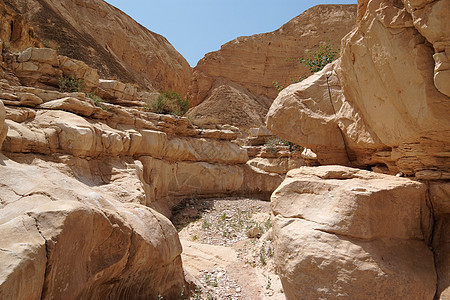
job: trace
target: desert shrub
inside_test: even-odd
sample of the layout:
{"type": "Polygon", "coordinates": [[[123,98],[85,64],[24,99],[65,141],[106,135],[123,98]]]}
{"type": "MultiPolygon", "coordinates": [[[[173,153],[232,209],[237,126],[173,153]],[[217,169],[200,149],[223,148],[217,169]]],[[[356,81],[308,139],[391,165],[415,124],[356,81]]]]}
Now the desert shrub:
{"type": "Polygon", "coordinates": [[[170,114],[174,115],[181,116],[185,114],[189,108],[189,100],[182,98],[180,94],[175,92],[168,91],[164,91],[154,100],[147,105],[146,109],[155,113],[164,114],[170,114]]]}
{"type": "Polygon", "coordinates": [[[265,146],[265,148],[269,150],[269,152],[273,154],[274,156],[278,151],[278,147],[281,146],[288,146],[290,152],[299,151],[303,151],[303,147],[283,139],[277,137],[267,141],[264,146],[265,146]]]}
{"type": "Polygon", "coordinates": [[[92,93],[85,94],[88,95],[86,96],[92,99],[94,103],[94,105],[103,109],[106,109],[103,106],[103,100],[100,96],[96,95],[93,91],[92,93]]]}
{"type": "Polygon", "coordinates": [[[297,58],[296,61],[308,67],[311,73],[317,72],[321,70],[328,64],[334,61],[339,55],[339,48],[335,49],[330,45],[330,41],[328,39],[324,44],[320,45],[318,50],[314,52],[309,52],[307,58],[297,58]]]}
{"type": "MultiPolygon", "coordinates": [[[[329,63],[330,63],[339,57],[339,48],[336,49],[331,46],[329,40],[327,40],[320,45],[318,50],[313,52],[311,51],[308,52],[308,57],[304,58],[287,59],[289,60],[293,60],[298,62],[308,67],[311,73],[317,72],[321,70],[329,63]]],[[[273,84],[274,88],[281,92],[284,88],[278,81],[274,81],[273,84]]],[[[302,76],[298,76],[295,78],[291,78],[291,83],[296,83],[300,82],[307,77],[302,76]]]]}
{"type": "Polygon", "coordinates": [[[84,79],[79,79],[77,78],[73,75],[69,77],[67,77],[63,75],[63,76],[58,78],[58,82],[59,90],[62,92],[79,92],[85,89],[84,79]]]}

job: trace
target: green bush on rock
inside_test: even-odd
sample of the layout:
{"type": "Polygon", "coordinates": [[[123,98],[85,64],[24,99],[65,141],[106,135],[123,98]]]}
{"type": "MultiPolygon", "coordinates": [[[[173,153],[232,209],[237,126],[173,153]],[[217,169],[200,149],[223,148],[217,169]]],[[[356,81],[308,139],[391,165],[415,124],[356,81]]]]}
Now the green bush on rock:
{"type": "Polygon", "coordinates": [[[180,94],[175,92],[167,91],[163,91],[157,98],[149,103],[146,107],[146,109],[152,112],[162,114],[170,114],[179,116],[183,116],[189,108],[189,100],[182,98],[180,94]]]}

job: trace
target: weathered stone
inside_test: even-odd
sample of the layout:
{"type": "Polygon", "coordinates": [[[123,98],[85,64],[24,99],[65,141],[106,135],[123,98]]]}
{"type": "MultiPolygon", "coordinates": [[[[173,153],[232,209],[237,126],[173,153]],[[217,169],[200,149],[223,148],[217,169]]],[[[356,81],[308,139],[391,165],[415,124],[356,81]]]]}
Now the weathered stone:
{"type": "Polygon", "coordinates": [[[243,166],[244,178],[240,192],[242,194],[250,196],[257,196],[269,200],[272,193],[281,183],[285,176],[275,173],[270,173],[246,164],[243,166]]]}
{"type": "Polygon", "coordinates": [[[171,214],[171,210],[178,200],[187,196],[214,196],[227,194],[240,191],[244,178],[244,173],[241,167],[234,165],[230,165],[212,164],[204,162],[170,162],[153,158],[149,156],[141,156],[140,159],[144,167],[144,180],[149,186],[149,190],[145,191],[149,197],[148,206],[152,207],[168,216],[171,214]]]}
{"type": "Polygon", "coordinates": [[[188,95],[193,107],[188,113],[196,124],[225,123],[232,124],[244,129],[264,125],[264,119],[269,107],[278,93],[274,85],[275,81],[284,86],[301,77],[311,74],[307,67],[294,60],[300,57],[307,57],[309,51],[316,51],[321,44],[328,40],[334,48],[338,48],[341,38],[353,28],[356,15],[356,5],[318,5],[304,12],[273,32],[238,38],[223,45],[220,50],[207,54],[195,67],[188,95]]]}
{"type": "MultiPolygon", "coordinates": [[[[447,158],[450,150],[449,136],[450,122],[448,118],[450,111],[448,97],[437,90],[433,82],[433,50],[414,26],[418,26],[407,13],[401,4],[396,5],[384,0],[366,1],[367,6],[361,6],[363,16],[355,29],[343,39],[341,59],[300,83],[292,85],[281,92],[269,111],[267,120],[269,130],[281,137],[311,149],[317,156],[318,161],[323,164],[343,164],[364,167],[380,165],[385,166],[394,174],[400,171],[407,175],[412,176],[424,170],[440,171],[445,174],[450,172],[450,162],[447,158]]],[[[434,1],[433,6],[443,1],[434,1]]]]}
{"type": "MultiPolygon", "coordinates": [[[[127,203],[120,203],[121,193],[107,193],[100,187],[85,184],[71,176],[64,164],[52,163],[34,160],[32,164],[22,164],[8,159],[1,155],[2,167],[2,185],[0,189],[2,196],[0,210],[0,231],[4,238],[0,242],[1,252],[0,295],[8,298],[22,296],[28,299],[57,298],[77,299],[82,298],[133,298],[152,299],[160,295],[169,299],[177,297],[184,283],[184,277],[180,259],[181,246],[175,229],[168,220],[156,212],[139,204],[127,203]],[[29,288],[23,289],[24,284],[29,288]]],[[[99,178],[108,174],[96,174],[99,178]]]]}
{"type": "Polygon", "coordinates": [[[30,61],[33,61],[46,64],[49,64],[53,66],[58,66],[58,60],[57,53],[55,50],[48,48],[28,48],[19,55],[17,60],[22,63],[30,61]]]}
{"type": "Polygon", "coordinates": [[[225,141],[208,140],[203,138],[172,138],[168,140],[167,147],[165,151],[164,158],[171,161],[175,161],[179,160],[184,161],[203,161],[213,163],[241,164],[246,163],[248,159],[247,152],[236,144],[225,141]]]}
{"type": "Polygon", "coordinates": [[[9,105],[18,106],[22,106],[35,107],[40,104],[44,101],[37,96],[33,94],[24,92],[19,92],[17,96],[15,97],[7,97],[11,100],[3,99],[4,104],[9,105]]]}
{"type": "Polygon", "coordinates": [[[289,171],[293,169],[298,168],[305,165],[304,159],[284,158],[265,158],[259,157],[248,161],[247,164],[260,169],[267,172],[272,173],[285,174],[289,171]]]}
{"type": "Polygon", "coordinates": [[[58,58],[59,62],[59,66],[65,76],[70,78],[72,77],[83,80],[83,83],[87,90],[91,90],[99,86],[99,76],[97,70],[90,67],[85,63],[81,61],[69,58],[69,57],[59,55],[58,58]]]}
{"type": "Polygon", "coordinates": [[[6,115],[5,110],[5,108],[2,101],[0,99],[0,150],[1,150],[3,142],[7,135],[8,129],[7,125],[5,122],[6,115]]]}
{"type": "Polygon", "coordinates": [[[45,41],[54,48],[58,47],[58,53],[70,56],[73,59],[81,60],[91,67],[98,69],[103,78],[115,77],[124,82],[136,82],[142,87],[153,89],[177,91],[184,95],[187,91],[192,72],[191,68],[188,63],[165,38],[148,30],[136,22],[124,13],[106,2],[98,0],[91,1],[51,0],[42,3],[31,0],[13,0],[9,2],[10,8],[20,18],[28,20],[35,29],[36,36],[45,41]],[[49,10],[53,13],[43,13],[49,10]]]}
{"type": "Polygon", "coordinates": [[[82,101],[76,98],[71,97],[67,97],[62,99],[52,100],[44,103],[39,106],[39,108],[49,109],[54,110],[63,110],[75,113],[87,117],[92,115],[94,111],[94,105],[88,101],[82,101]]]}
{"type": "Polygon", "coordinates": [[[285,180],[272,196],[272,208],[275,216],[274,231],[276,261],[287,299],[331,297],[358,298],[391,298],[406,297],[410,299],[432,299],[435,293],[436,277],[432,254],[427,245],[431,237],[431,213],[425,202],[426,186],[423,184],[406,179],[338,166],[304,167],[290,171],[285,180]]]}
{"type": "Polygon", "coordinates": [[[3,146],[3,150],[7,152],[26,153],[33,152],[31,153],[51,154],[51,146],[55,149],[56,145],[50,145],[49,141],[47,139],[45,131],[43,129],[37,130],[32,130],[26,126],[22,124],[17,123],[11,120],[6,120],[6,125],[8,126],[8,130],[3,146]]]}

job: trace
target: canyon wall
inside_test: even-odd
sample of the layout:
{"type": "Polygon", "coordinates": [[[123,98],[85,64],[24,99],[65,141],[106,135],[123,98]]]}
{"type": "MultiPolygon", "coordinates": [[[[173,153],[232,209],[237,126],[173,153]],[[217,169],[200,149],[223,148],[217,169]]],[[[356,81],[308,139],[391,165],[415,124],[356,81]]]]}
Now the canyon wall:
{"type": "Polygon", "coordinates": [[[301,296],[359,298],[369,297],[423,299],[447,299],[449,295],[448,230],[449,211],[450,147],[450,108],[448,68],[449,28],[446,18],[450,9],[448,1],[414,1],[368,0],[359,2],[357,27],[342,40],[341,58],[307,79],[284,89],[273,103],[267,116],[268,129],[283,138],[311,149],[321,165],[339,164],[372,170],[386,175],[338,166],[329,166],[291,171],[287,178],[272,196],[277,260],[288,299],[297,299],[301,296]]]}
{"type": "Polygon", "coordinates": [[[270,173],[246,164],[248,160],[247,150],[232,142],[239,134],[237,128],[228,125],[204,130],[193,126],[187,118],[155,114],[146,110],[146,99],[135,86],[114,80],[101,79],[98,71],[81,62],[62,55],[49,48],[29,48],[20,53],[12,54],[8,52],[2,66],[9,75],[2,74],[0,81],[0,179],[0,232],[3,237],[0,242],[0,298],[21,298],[32,299],[55,298],[75,299],[112,298],[155,299],[160,296],[169,299],[177,299],[186,284],[180,254],[182,249],[176,230],[166,216],[170,216],[172,207],[184,198],[256,194],[268,197],[282,181],[284,174],[270,173]],[[86,92],[61,92],[53,88],[61,75],[73,72],[86,83],[86,89],[105,95],[102,101],[93,101],[86,92]]]}
{"type": "Polygon", "coordinates": [[[317,50],[319,45],[327,40],[334,48],[338,48],[341,38],[353,28],[356,16],[356,5],[320,5],[309,9],[273,32],[241,37],[222,45],[220,50],[206,54],[194,69],[192,82],[189,88],[189,97],[192,106],[196,106],[189,113],[190,117],[196,122],[204,124],[209,123],[227,123],[242,127],[258,127],[264,124],[264,118],[273,100],[278,93],[272,82],[276,81],[285,86],[291,83],[291,79],[296,79],[300,76],[309,75],[309,69],[292,59],[307,56],[307,52],[317,50]]]}
{"type": "MultiPolygon", "coordinates": [[[[450,109],[449,97],[439,90],[440,76],[445,76],[442,64],[435,64],[434,56],[441,63],[445,41],[437,42],[433,45],[433,40],[421,34],[419,26],[401,2],[394,5],[388,1],[370,1],[356,29],[343,39],[341,59],[300,83],[292,85],[282,91],[268,113],[268,128],[275,134],[313,150],[324,165],[334,163],[381,169],[393,173],[402,172],[407,175],[425,179],[450,179],[449,145],[450,109]]],[[[448,28],[430,16],[428,30],[433,30],[437,36],[448,36],[448,28]]],[[[431,14],[442,10],[446,2],[438,1],[424,9],[431,14]]]]}
{"type": "MultiPolygon", "coordinates": [[[[10,21],[4,30],[10,30],[14,33],[23,32],[22,37],[23,43],[17,43],[17,34],[2,40],[18,44],[20,50],[24,49],[23,45],[30,46],[38,46],[26,43],[29,33],[23,25],[24,20],[33,28],[33,38],[37,38],[44,46],[57,49],[60,54],[82,61],[99,70],[102,77],[119,79],[124,82],[135,83],[147,89],[166,90],[176,91],[182,94],[186,93],[191,77],[192,70],[187,62],[165,38],[148,30],[118,9],[101,0],[83,0],[71,1],[41,0],[37,1],[21,0],[3,0],[1,4],[13,11],[16,19],[10,21]],[[16,22],[17,18],[23,22],[16,22]]],[[[7,15],[5,10],[2,15],[7,15]]]]}

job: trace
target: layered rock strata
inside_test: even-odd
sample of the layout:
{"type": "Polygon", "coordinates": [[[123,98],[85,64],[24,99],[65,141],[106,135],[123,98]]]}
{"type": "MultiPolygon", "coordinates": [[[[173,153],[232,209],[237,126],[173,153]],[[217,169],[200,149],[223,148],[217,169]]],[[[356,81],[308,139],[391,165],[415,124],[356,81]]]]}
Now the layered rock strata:
{"type": "Polygon", "coordinates": [[[281,137],[311,149],[320,164],[336,164],[357,166],[379,172],[411,177],[415,181],[338,167],[301,168],[288,174],[288,178],[272,196],[273,208],[275,214],[274,235],[279,248],[278,261],[289,299],[299,299],[298,290],[311,297],[352,298],[378,297],[382,298],[447,299],[449,295],[448,224],[449,215],[450,141],[449,98],[447,94],[445,51],[449,34],[443,13],[448,11],[448,1],[397,1],[369,0],[359,2],[357,27],[342,40],[341,58],[307,79],[282,91],[269,110],[267,121],[268,129],[281,137]],[[364,282],[370,277],[373,284],[364,282]]]}
{"type": "Polygon", "coordinates": [[[178,299],[185,284],[180,254],[182,249],[176,230],[164,215],[170,216],[172,207],[183,198],[224,195],[260,194],[268,197],[282,179],[282,175],[261,171],[247,165],[248,151],[232,142],[239,134],[238,129],[231,126],[222,126],[206,129],[195,128],[186,118],[151,113],[145,109],[148,94],[137,90],[135,86],[118,81],[101,79],[96,70],[79,61],[58,54],[52,49],[29,48],[19,54],[9,55],[10,62],[2,64],[5,68],[9,67],[14,80],[0,79],[0,147],[0,231],[2,238],[0,242],[0,298],[41,299],[54,298],[77,299],[107,298],[120,299],[178,299]],[[84,92],[62,92],[55,90],[56,76],[66,74],[68,69],[86,82],[86,89],[102,95],[103,102],[95,102],[84,92]]]}
{"type": "Polygon", "coordinates": [[[22,23],[12,20],[10,24],[13,32],[18,34],[7,36],[3,41],[19,46],[19,50],[23,50],[23,45],[32,46],[44,45],[58,50],[61,54],[74,59],[80,60],[97,69],[103,77],[109,78],[114,77],[124,82],[136,83],[143,87],[153,87],[157,90],[170,90],[185,94],[189,84],[192,72],[191,68],[187,62],[165,38],[148,30],[118,9],[101,0],[81,0],[73,1],[47,0],[39,1],[17,0],[4,0],[5,4],[14,12],[14,18],[22,20],[22,23]],[[30,37],[25,26],[32,26],[34,35],[30,37]],[[33,39],[38,40],[39,44],[31,44],[28,40],[33,39]],[[14,40],[19,38],[23,42],[19,43],[14,40]],[[23,21],[30,25],[22,26],[23,21]]]}
{"type": "Polygon", "coordinates": [[[272,207],[275,218],[273,224],[273,233],[275,244],[275,259],[285,293],[287,299],[318,298],[366,299],[371,298],[394,299],[400,298],[415,299],[433,299],[436,292],[436,274],[433,253],[428,247],[432,232],[432,218],[431,209],[426,202],[426,185],[407,179],[339,166],[324,166],[322,167],[303,167],[290,171],[281,186],[272,194],[272,207]]]}
{"type": "Polygon", "coordinates": [[[343,39],[341,59],[300,83],[292,85],[282,91],[268,113],[268,129],[281,137],[311,149],[316,153],[320,162],[324,164],[336,163],[364,167],[372,167],[392,173],[400,172],[423,179],[450,179],[450,142],[449,97],[441,92],[440,79],[445,73],[434,75],[435,63],[433,57],[443,56],[440,51],[445,43],[435,41],[435,37],[449,36],[446,28],[438,18],[439,7],[448,7],[447,1],[436,1],[419,10],[425,17],[416,20],[407,1],[405,6],[397,1],[394,6],[390,1],[367,1],[356,29],[343,39]]]}
{"type": "Polygon", "coordinates": [[[317,50],[319,45],[328,40],[333,47],[338,48],[340,39],[353,28],[356,16],[356,5],[320,5],[309,9],[273,32],[238,38],[223,45],[220,50],[207,54],[197,65],[194,69],[192,82],[189,88],[189,97],[192,106],[196,106],[189,114],[194,120],[200,124],[215,122],[232,124],[243,128],[258,127],[264,124],[264,119],[269,107],[278,93],[273,84],[274,80],[285,86],[293,80],[309,74],[309,70],[304,66],[294,61],[295,58],[307,57],[307,52],[317,50]]]}

